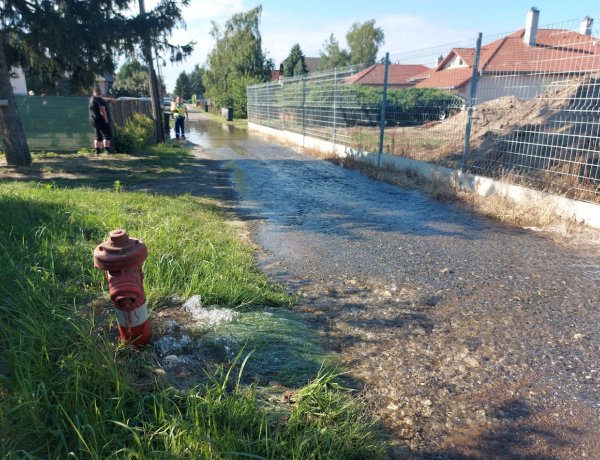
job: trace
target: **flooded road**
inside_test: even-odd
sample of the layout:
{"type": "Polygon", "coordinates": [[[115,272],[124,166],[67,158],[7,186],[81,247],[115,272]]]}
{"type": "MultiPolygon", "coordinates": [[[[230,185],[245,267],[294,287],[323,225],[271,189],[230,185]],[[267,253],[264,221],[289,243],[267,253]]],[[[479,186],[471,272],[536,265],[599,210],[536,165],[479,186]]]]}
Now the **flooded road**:
{"type": "Polygon", "coordinates": [[[525,230],[511,228],[473,214],[457,205],[437,202],[415,191],[380,183],[354,172],[304,155],[242,130],[214,123],[191,121],[186,125],[188,140],[198,146],[198,156],[227,174],[235,188],[237,212],[252,225],[255,241],[261,248],[260,265],[269,275],[303,296],[297,310],[310,314],[313,323],[365,387],[375,410],[392,432],[404,441],[410,450],[398,449],[397,457],[429,458],[600,458],[600,252],[594,244],[582,251],[525,230]]]}

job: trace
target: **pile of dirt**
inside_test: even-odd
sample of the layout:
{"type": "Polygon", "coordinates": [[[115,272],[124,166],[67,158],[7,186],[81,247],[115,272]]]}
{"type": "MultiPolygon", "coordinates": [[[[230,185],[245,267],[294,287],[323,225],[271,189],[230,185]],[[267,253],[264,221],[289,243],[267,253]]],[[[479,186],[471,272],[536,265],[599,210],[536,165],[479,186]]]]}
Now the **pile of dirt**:
{"type": "MultiPolygon", "coordinates": [[[[501,162],[505,170],[520,166],[520,156],[512,155],[516,149],[523,150],[524,145],[531,156],[538,158],[538,163],[554,159],[585,162],[589,155],[582,155],[582,150],[597,150],[600,131],[598,108],[600,108],[600,81],[596,75],[575,78],[567,84],[551,87],[534,99],[522,100],[514,96],[506,96],[479,104],[474,108],[471,132],[471,154],[481,165],[485,162],[492,163],[501,162]]],[[[467,111],[464,111],[451,118],[422,128],[432,137],[439,137],[439,133],[450,132],[455,126],[466,126],[467,111]]],[[[443,145],[435,153],[439,158],[455,152],[443,145]]],[[[531,164],[530,157],[527,167],[536,168],[541,165],[531,164]]]]}

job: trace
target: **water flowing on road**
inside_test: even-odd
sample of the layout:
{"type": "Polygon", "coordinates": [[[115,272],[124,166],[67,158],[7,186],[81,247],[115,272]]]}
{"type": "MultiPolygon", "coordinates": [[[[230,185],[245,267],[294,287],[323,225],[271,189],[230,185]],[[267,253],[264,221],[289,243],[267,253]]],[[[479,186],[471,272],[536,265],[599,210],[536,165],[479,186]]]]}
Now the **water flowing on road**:
{"type": "Polygon", "coordinates": [[[552,240],[532,231],[513,228],[477,215],[455,204],[438,202],[414,190],[408,190],[369,179],[359,173],[305,155],[229,125],[205,121],[190,121],[187,125],[187,140],[197,146],[197,155],[228,178],[235,192],[235,210],[250,223],[260,254],[261,267],[276,280],[303,296],[297,310],[305,313],[366,388],[374,408],[390,430],[422,458],[582,458],[600,458],[600,311],[600,253],[592,244],[584,251],[552,240]]]}

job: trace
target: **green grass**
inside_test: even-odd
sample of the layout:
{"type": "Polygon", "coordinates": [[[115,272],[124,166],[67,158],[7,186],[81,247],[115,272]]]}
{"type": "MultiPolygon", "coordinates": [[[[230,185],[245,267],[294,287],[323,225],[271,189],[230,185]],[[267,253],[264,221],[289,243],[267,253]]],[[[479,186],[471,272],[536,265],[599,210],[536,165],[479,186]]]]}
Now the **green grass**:
{"type": "MultiPolygon", "coordinates": [[[[227,217],[215,202],[186,195],[174,197],[127,192],[119,173],[108,173],[119,163],[107,154],[106,163],[92,176],[62,184],[59,178],[54,181],[6,182],[0,186],[0,411],[0,458],[290,458],[382,458],[385,448],[361,402],[338,384],[340,378],[334,370],[306,371],[311,383],[297,390],[292,399],[276,404],[267,403],[255,386],[242,385],[244,368],[252,372],[254,355],[240,349],[237,362],[223,367],[204,383],[187,391],[176,391],[151,372],[157,365],[153,352],[132,350],[107,339],[94,315],[93,300],[107,295],[102,271],[93,268],[92,251],[114,228],[125,228],[132,237],[143,239],[150,252],[144,267],[145,287],[151,314],[170,296],[201,295],[205,303],[257,311],[267,305],[282,309],[291,304],[292,299],[257,270],[250,247],[241,243],[235,230],[226,223],[227,217]],[[133,376],[148,373],[145,385],[133,376]]],[[[172,169],[184,168],[188,157],[181,151],[162,151],[162,147],[143,156],[124,159],[133,173],[144,171],[157,179],[172,169]]],[[[267,327],[252,321],[250,316],[239,343],[248,342],[267,327]]]]}

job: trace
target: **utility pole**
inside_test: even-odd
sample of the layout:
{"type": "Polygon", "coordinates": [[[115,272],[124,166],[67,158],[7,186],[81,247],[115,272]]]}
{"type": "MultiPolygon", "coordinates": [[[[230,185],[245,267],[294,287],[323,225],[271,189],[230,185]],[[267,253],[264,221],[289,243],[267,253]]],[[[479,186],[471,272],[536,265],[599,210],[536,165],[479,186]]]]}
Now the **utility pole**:
{"type": "MultiPolygon", "coordinates": [[[[143,55],[148,67],[152,108],[153,116],[155,125],[156,139],[157,143],[164,143],[165,137],[163,127],[161,105],[159,97],[158,83],[154,68],[150,38],[145,32],[142,38],[142,49],[143,55]]],[[[145,15],[145,9],[144,0],[138,0],[139,2],[140,15],[145,15]]]]}

